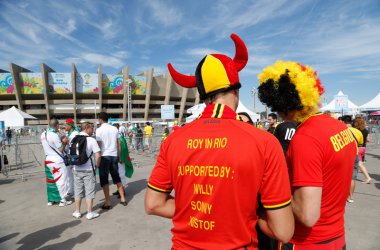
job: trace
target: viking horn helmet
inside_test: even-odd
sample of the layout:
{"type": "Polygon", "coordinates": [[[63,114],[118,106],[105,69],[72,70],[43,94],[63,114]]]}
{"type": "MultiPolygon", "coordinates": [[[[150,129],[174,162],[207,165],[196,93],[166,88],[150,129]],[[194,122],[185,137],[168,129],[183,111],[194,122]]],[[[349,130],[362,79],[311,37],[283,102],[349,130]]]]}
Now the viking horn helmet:
{"type": "Polygon", "coordinates": [[[212,95],[233,89],[239,89],[241,86],[239,79],[238,72],[244,68],[248,60],[248,51],[243,41],[236,34],[232,34],[231,37],[235,44],[236,51],[234,59],[222,54],[213,54],[207,55],[202,59],[198,65],[194,76],[190,76],[182,74],[175,70],[169,62],[168,66],[169,72],[176,83],[183,87],[188,88],[197,87],[201,98],[203,100],[212,95]]]}

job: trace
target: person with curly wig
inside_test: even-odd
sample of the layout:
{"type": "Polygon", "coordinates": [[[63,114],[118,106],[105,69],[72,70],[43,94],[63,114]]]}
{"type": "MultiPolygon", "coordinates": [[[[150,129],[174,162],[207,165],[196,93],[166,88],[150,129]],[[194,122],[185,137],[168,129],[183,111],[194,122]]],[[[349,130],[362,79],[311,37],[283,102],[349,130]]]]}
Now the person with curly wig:
{"type": "Polygon", "coordinates": [[[350,186],[357,149],[356,142],[346,126],[332,117],[317,112],[320,106],[320,97],[325,91],[315,71],[309,66],[304,66],[299,63],[290,61],[277,61],[274,65],[266,67],[258,77],[259,79],[258,95],[261,102],[270,107],[273,112],[277,112],[284,120],[294,121],[298,124],[297,131],[293,137],[287,152],[287,159],[292,191],[292,207],[295,220],[295,232],[289,244],[280,244],[280,249],[296,249],[301,250],[324,249],[345,250],[344,214],[347,196],[350,186]]]}
{"type": "Polygon", "coordinates": [[[365,120],[361,117],[357,117],[354,121],[354,127],[359,130],[360,130],[363,135],[363,144],[361,145],[359,145],[359,168],[364,175],[366,179],[365,180],[363,183],[370,184],[370,183],[372,179],[371,179],[365,166],[364,165],[364,158],[366,151],[366,142],[368,141],[369,137],[369,133],[367,129],[366,130],[366,125],[365,120]]]}

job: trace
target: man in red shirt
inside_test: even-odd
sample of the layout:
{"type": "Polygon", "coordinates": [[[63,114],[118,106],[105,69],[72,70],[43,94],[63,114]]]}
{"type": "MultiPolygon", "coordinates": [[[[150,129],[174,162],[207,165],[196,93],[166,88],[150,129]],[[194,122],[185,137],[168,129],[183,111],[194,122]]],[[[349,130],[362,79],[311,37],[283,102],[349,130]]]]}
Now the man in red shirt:
{"type": "Polygon", "coordinates": [[[292,208],[296,220],[295,233],[289,244],[284,245],[282,249],[313,250],[340,250],[345,248],[344,214],[347,195],[350,185],[356,153],[356,147],[355,140],[346,126],[327,115],[317,113],[320,102],[320,96],[324,90],[314,70],[308,66],[303,66],[299,63],[278,61],[272,66],[266,67],[259,76],[260,83],[259,90],[259,99],[286,120],[292,120],[298,123],[298,127],[288,149],[287,158],[292,189],[292,208]]]}
{"type": "Polygon", "coordinates": [[[176,82],[185,88],[197,87],[201,98],[207,105],[200,118],[174,132],[162,143],[156,164],[151,174],[146,192],[145,207],[147,213],[173,219],[172,235],[173,249],[257,249],[257,239],[255,227],[258,220],[264,231],[283,242],[287,242],[293,234],[294,221],[290,205],[290,190],[285,160],[281,147],[275,137],[248,124],[241,122],[236,110],[239,101],[238,92],[240,85],[238,73],[247,63],[248,53],[243,41],[233,33],[231,37],[235,43],[236,55],[233,60],[225,55],[215,54],[207,55],[198,65],[195,76],[186,76],[179,73],[169,64],[169,71],[176,82]],[[259,220],[256,214],[258,207],[257,199],[259,194],[265,210],[259,220]],[[174,188],[175,197],[169,195],[174,188]]]}

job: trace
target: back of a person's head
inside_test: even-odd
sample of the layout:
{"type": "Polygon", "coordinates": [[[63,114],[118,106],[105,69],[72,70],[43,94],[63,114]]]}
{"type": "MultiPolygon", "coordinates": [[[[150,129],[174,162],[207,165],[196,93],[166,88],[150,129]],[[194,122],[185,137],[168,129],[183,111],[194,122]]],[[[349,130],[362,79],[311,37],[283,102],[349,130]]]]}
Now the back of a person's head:
{"type": "Polygon", "coordinates": [[[54,128],[55,128],[59,125],[59,121],[55,118],[52,118],[49,123],[49,127],[54,128]]]}
{"type": "Polygon", "coordinates": [[[343,123],[348,124],[352,124],[352,117],[349,115],[346,115],[342,116],[342,119],[343,123]]]}
{"type": "Polygon", "coordinates": [[[149,126],[150,126],[150,122],[146,122],[146,125],[149,126]]]}
{"type": "Polygon", "coordinates": [[[81,124],[81,130],[84,131],[87,129],[91,126],[92,126],[92,123],[91,123],[87,121],[86,121],[82,123],[81,124]]]}
{"type": "Polygon", "coordinates": [[[365,130],[366,128],[366,124],[365,120],[361,117],[357,117],[356,119],[355,117],[354,123],[354,127],[360,130],[365,130]]]}
{"type": "Polygon", "coordinates": [[[108,114],[105,112],[100,112],[98,115],[98,119],[102,120],[104,122],[108,122],[108,114]]]}

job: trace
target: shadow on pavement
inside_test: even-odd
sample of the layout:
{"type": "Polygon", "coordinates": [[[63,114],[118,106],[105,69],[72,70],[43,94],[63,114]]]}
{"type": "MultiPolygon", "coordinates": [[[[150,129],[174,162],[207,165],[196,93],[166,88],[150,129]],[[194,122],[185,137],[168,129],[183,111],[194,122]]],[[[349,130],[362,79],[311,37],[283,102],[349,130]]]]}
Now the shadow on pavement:
{"type": "Polygon", "coordinates": [[[6,201],[4,200],[0,200],[0,204],[6,201]]]}
{"type": "Polygon", "coordinates": [[[78,244],[83,243],[89,239],[91,237],[92,233],[88,232],[84,232],[86,233],[82,233],[76,237],[75,238],[71,238],[65,241],[59,243],[53,244],[40,248],[39,249],[39,250],[56,249],[72,249],[78,244]]]}
{"type": "Polygon", "coordinates": [[[16,180],[14,179],[2,179],[4,180],[0,180],[0,185],[4,184],[8,184],[13,182],[16,180]]]}
{"type": "MultiPolygon", "coordinates": [[[[139,193],[146,188],[147,184],[147,180],[146,179],[142,179],[132,182],[128,183],[128,179],[127,182],[128,186],[126,189],[126,202],[128,203],[132,200],[135,195],[139,193]]],[[[93,210],[102,209],[99,211],[99,215],[110,210],[105,210],[100,208],[104,203],[104,198],[99,200],[102,202],[98,204],[93,207],[93,210]]],[[[110,192],[111,202],[111,206],[114,207],[118,204],[120,200],[116,196],[111,194],[110,192]]],[[[97,184],[97,189],[99,188],[100,190],[97,190],[98,193],[101,189],[100,185],[98,184],[97,184]]],[[[102,196],[103,198],[104,196],[103,192],[100,192],[102,196]]]]}
{"type": "Polygon", "coordinates": [[[141,192],[141,191],[146,189],[147,185],[147,181],[146,179],[143,179],[128,183],[128,187],[126,189],[126,202],[128,203],[132,200],[135,195],[141,192]]]}
{"type": "Polygon", "coordinates": [[[368,155],[378,159],[380,159],[380,155],[369,153],[367,151],[366,155],[368,155]]]}
{"type": "Polygon", "coordinates": [[[2,243],[11,239],[15,237],[21,233],[18,232],[16,233],[12,233],[7,235],[0,238],[0,243],[2,243]]]}
{"type": "Polygon", "coordinates": [[[376,174],[370,173],[370,177],[376,180],[376,181],[380,181],[380,175],[378,174],[376,174]]]}
{"type": "Polygon", "coordinates": [[[47,242],[54,239],[60,238],[62,232],[71,227],[74,227],[81,223],[78,219],[73,221],[69,222],[58,225],[40,230],[27,235],[19,241],[18,240],[17,244],[21,244],[23,245],[18,248],[18,250],[22,250],[35,249],[43,245],[47,242]]]}

